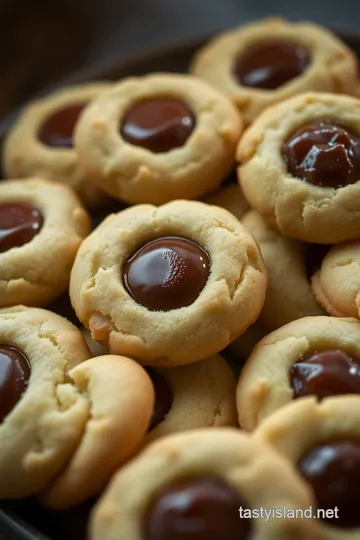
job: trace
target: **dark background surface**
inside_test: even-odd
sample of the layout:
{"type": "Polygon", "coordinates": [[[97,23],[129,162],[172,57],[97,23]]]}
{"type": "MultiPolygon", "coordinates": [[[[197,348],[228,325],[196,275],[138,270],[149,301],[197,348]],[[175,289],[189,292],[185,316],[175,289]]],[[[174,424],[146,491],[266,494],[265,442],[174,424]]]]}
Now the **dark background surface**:
{"type": "Polygon", "coordinates": [[[277,0],[271,1],[259,0],[40,0],[0,0],[0,64],[1,74],[0,97],[0,117],[47,85],[83,67],[124,59],[135,53],[176,40],[213,32],[265,16],[281,15],[293,20],[308,19],[333,27],[360,29],[360,3],[349,0],[277,0]]]}

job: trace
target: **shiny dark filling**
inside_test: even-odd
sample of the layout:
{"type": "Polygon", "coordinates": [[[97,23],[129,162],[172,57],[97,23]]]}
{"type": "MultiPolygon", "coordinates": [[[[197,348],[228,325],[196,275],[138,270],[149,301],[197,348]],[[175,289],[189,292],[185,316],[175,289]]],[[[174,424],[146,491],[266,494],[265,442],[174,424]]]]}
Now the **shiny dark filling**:
{"type": "Polygon", "coordinates": [[[287,167],[288,172],[293,176],[311,184],[322,187],[340,188],[357,182],[360,178],[360,139],[348,129],[326,122],[321,121],[304,126],[298,130],[283,144],[282,155],[287,167]]]}
{"type": "Polygon", "coordinates": [[[249,519],[241,519],[239,513],[239,507],[246,508],[242,497],[222,480],[211,477],[204,477],[195,479],[187,480],[166,489],[153,501],[144,518],[142,540],[248,540],[251,528],[249,519]]]}
{"type": "Polygon", "coordinates": [[[290,372],[290,381],[294,391],[294,398],[298,398],[310,395],[315,395],[320,401],[326,397],[345,394],[360,394],[360,365],[343,351],[339,350],[323,350],[310,353],[292,366],[290,372]]]}
{"type": "Polygon", "coordinates": [[[241,85],[252,88],[273,90],[283,85],[303,73],[310,63],[310,57],[306,48],[291,41],[274,40],[269,42],[258,43],[250,47],[236,59],[233,69],[234,76],[241,85]]]}
{"type": "Polygon", "coordinates": [[[31,241],[40,231],[44,221],[42,213],[32,205],[26,202],[10,202],[0,204],[0,252],[2,253],[16,247],[20,247],[31,241]]]}
{"type": "Polygon", "coordinates": [[[122,120],[120,128],[121,135],[128,143],[145,148],[154,153],[163,153],[183,146],[192,132],[196,124],[196,119],[192,112],[186,104],[178,100],[167,98],[154,98],[148,100],[142,101],[132,106],[127,112],[122,120]]]}
{"type": "Polygon", "coordinates": [[[16,405],[25,391],[27,387],[30,376],[30,365],[28,360],[19,350],[14,347],[0,346],[0,422],[2,422],[5,418],[13,409],[16,405]]]}
{"type": "Polygon", "coordinates": [[[360,527],[360,498],[358,497],[360,481],[360,443],[350,440],[330,442],[316,447],[309,451],[301,460],[299,464],[299,471],[311,486],[316,497],[318,509],[333,510],[337,508],[338,517],[329,515],[325,520],[335,527],[348,528],[360,527]]]}
{"type": "Polygon", "coordinates": [[[194,242],[180,237],[163,237],[149,242],[142,247],[125,263],[123,271],[123,280],[124,286],[128,293],[139,304],[153,311],[167,311],[191,305],[197,298],[206,284],[210,270],[210,258],[204,249],[194,242]]]}
{"type": "Polygon", "coordinates": [[[40,141],[47,146],[57,148],[73,148],[73,135],[74,129],[79,117],[85,106],[84,102],[82,104],[75,104],[60,110],[56,112],[46,120],[40,128],[38,136],[40,141]]]}

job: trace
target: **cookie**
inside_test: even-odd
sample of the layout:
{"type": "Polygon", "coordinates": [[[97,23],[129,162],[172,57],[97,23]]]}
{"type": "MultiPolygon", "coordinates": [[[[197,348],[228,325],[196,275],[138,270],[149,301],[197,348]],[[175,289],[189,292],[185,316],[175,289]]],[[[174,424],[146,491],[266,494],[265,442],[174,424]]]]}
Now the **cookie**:
{"type": "Polygon", "coordinates": [[[207,427],[237,426],[237,418],[235,400],[236,384],[234,376],[229,366],[218,354],[193,364],[170,368],[149,369],[149,374],[152,379],[155,389],[155,407],[149,432],[144,442],[147,444],[151,441],[173,433],[207,427]]]}
{"type": "Polygon", "coordinates": [[[250,124],[266,108],[297,94],[309,91],[352,93],[356,87],[357,77],[357,64],[355,56],[352,51],[331,32],[320,26],[306,22],[291,23],[280,18],[272,18],[245,25],[217,36],[202,48],[195,56],[191,69],[193,73],[210,83],[229,97],[242,113],[245,123],[250,124]]]}
{"type": "Polygon", "coordinates": [[[240,518],[240,513],[252,508],[294,508],[305,509],[312,501],[305,484],[285,460],[271,449],[237,430],[225,428],[221,430],[205,429],[166,437],[149,446],[144,452],[116,475],[102,499],[97,503],[91,517],[89,539],[94,540],[167,540],[171,538],[177,540],[204,538],[211,540],[241,540],[249,537],[249,532],[253,538],[287,540],[313,539],[314,524],[311,520],[291,519],[247,519],[246,514],[240,518]]]}
{"type": "Polygon", "coordinates": [[[357,496],[360,477],[360,396],[337,396],[318,403],[315,398],[307,398],[288,405],[272,416],[261,425],[254,439],[272,445],[277,452],[281,454],[296,467],[313,492],[316,500],[316,507],[321,509],[319,517],[328,519],[317,520],[318,538],[326,540],[352,540],[360,537],[360,504],[357,496]]]}
{"type": "Polygon", "coordinates": [[[353,317],[360,318],[360,302],[359,298],[360,284],[360,260],[359,251],[360,243],[358,239],[354,241],[333,246],[325,257],[320,268],[314,275],[312,279],[312,285],[313,291],[317,299],[330,315],[338,317],[353,317]]]}
{"type": "Polygon", "coordinates": [[[312,395],[319,400],[336,395],[360,393],[360,323],[356,319],[321,317],[308,317],[294,321],[273,332],[261,340],[253,351],[242,370],[237,387],[237,406],[239,423],[242,428],[251,431],[269,416],[292,401],[312,395]]]}
{"type": "Polygon", "coordinates": [[[360,143],[360,134],[358,126],[360,119],[360,100],[344,95],[317,93],[307,93],[290,99],[272,107],[259,116],[242,138],[238,147],[237,157],[241,165],[239,169],[239,180],[245,196],[252,207],[259,211],[267,221],[285,235],[308,242],[332,244],[360,237],[360,154],[358,150],[360,143]]]}
{"type": "Polygon", "coordinates": [[[244,226],[254,237],[260,249],[268,274],[268,287],[264,306],[258,320],[269,332],[278,328],[290,322],[306,316],[313,316],[325,314],[323,310],[315,299],[307,273],[307,249],[304,244],[296,240],[285,237],[275,230],[271,228],[258,212],[251,210],[244,215],[241,221],[244,226]]]}
{"type": "Polygon", "coordinates": [[[86,396],[89,402],[89,408],[81,439],[71,457],[54,480],[39,496],[40,502],[45,506],[58,509],[69,508],[79,504],[91,496],[98,495],[108,482],[115,471],[135,453],[147,431],[154,404],[154,390],[150,379],[144,369],[131,359],[118,356],[106,355],[86,361],[71,370],[69,374],[79,393],[86,396]]]}
{"type": "Polygon", "coordinates": [[[12,178],[21,178],[37,176],[69,185],[75,190],[84,203],[88,206],[95,206],[103,203],[107,199],[88,180],[79,163],[77,155],[73,145],[73,134],[74,128],[85,106],[104,91],[110,87],[110,83],[102,82],[95,82],[66,88],[30,104],[24,109],[6,137],[3,147],[2,164],[7,177],[12,178]]]}
{"type": "Polygon", "coordinates": [[[67,463],[80,441],[89,413],[89,403],[86,395],[74,382],[70,375],[72,370],[81,362],[89,358],[89,351],[79,331],[68,320],[45,310],[19,306],[0,310],[0,478],[0,499],[22,498],[36,493],[43,489],[67,463]]]}
{"type": "Polygon", "coordinates": [[[224,208],[233,214],[236,218],[240,220],[243,216],[245,212],[249,209],[249,206],[237,183],[233,183],[231,182],[213,193],[207,196],[203,199],[205,203],[218,206],[224,208]]]}
{"type": "Polygon", "coordinates": [[[144,203],[161,204],[177,198],[196,199],[219,187],[234,165],[236,146],[242,130],[242,121],[235,107],[225,96],[205,83],[189,75],[161,74],[153,74],[142,77],[125,79],[100,96],[86,109],[76,129],[75,142],[81,165],[95,186],[113,197],[131,204],[144,203]]]}
{"type": "Polygon", "coordinates": [[[231,358],[241,367],[243,366],[254,348],[261,339],[266,336],[269,332],[258,320],[246,330],[246,332],[229,344],[228,349],[231,355],[231,358]]]}
{"type": "Polygon", "coordinates": [[[22,304],[37,306],[44,306],[68,287],[70,278],[70,271],[80,244],[91,230],[89,217],[71,189],[67,186],[39,179],[30,179],[1,182],[0,189],[0,307],[22,304]]]}
{"type": "Polygon", "coordinates": [[[267,283],[266,271],[259,251],[253,239],[236,218],[224,209],[193,201],[175,201],[162,206],[139,205],[110,216],[82,243],[72,270],[70,288],[71,301],[79,319],[91,332],[93,339],[100,341],[113,353],[128,356],[143,364],[167,367],[195,362],[219,352],[255,321],[263,305],[267,283]]]}

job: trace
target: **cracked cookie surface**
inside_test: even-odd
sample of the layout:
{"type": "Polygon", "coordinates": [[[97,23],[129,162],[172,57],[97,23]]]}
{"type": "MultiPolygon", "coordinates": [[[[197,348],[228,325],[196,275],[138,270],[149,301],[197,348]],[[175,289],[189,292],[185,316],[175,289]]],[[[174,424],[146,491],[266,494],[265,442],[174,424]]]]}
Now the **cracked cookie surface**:
{"type": "Polygon", "coordinates": [[[147,431],[154,404],[154,390],[149,376],[141,366],[129,358],[111,355],[105,355],[82,362],[70,371],[70,376],[79,393],[86,396],[90,410],[78,444],[62,470],[39,496],[39,501],[47,507],[58,509],[70,508],[81,503],[90,497],[97,496],[105,487],[116,470],[126,462],[138,449],[141,442],[147,431]]]}
{"type": "Polygon", "coordinates": [[[26,107],[10,130],[5,140],[2,152],[4,170],[8,178],[24,178],[38,176],[49,180],[66,184],[73,188],[84,203],[90,207],[103,203],[107,198],[88,181],[79,163],[77,155],[72,143],[72,133],[78,118],[84,106],[110,87],[110,83],[104,82],[84,84],[64,89],[32,103],[26,107]]]}
{"type": "MultiPolygon", "coordinates": [[[[30,377],[25,391],[0,424],[0,437],[1,441],[0,456],[0,498],[22,498],[39,492],[59,472],[69,459],[77,446],[90,413],[88,400],[77,388],[70,376],[71,370],[81,362],[89,358],[89,351],[78,329],[65,319],[46,310],[18,306],[0,310],[0,341],[2,346],[15,348],[26,357],[30,366],[30,377]]],[[[9,391],[4,395],[5,388],[0,388],[2,406],[9,398],[9,391]]]]}
{"type": "Polygon", "coordinates": [[[22,304],[26,305],[43,306],[52,301],[68,287],[71,269],[77,250],[83,239],[91,230],[90,219],[77,197],[69,187],[40,179],[4,181],[0,186],[0,225],[1,229],[0,250],[0,307],[22,304]]]}
{"type": "Polygon", "coordinates": [[[350,96],[319,93],[307,93],[292,98],[270,108],[260,115],[245,133],[238,146],[237,157],[239,164],[239,182],[248,201],[270,224],[285,235],[309,242],[329,244],[343,242],[360,236],[360,173],[357,160],[360,112],[360,101],[350,96]],[[284,144],[289,152],[294,152],[290,169],[284,158],[284,144]],[[299,133],[302,129],[310,131],[310,138],[304,133],[299,133]],[[300,172],[293,174],[294,164],[300,172]]]}
{"type": "Polygon", "coordinates": [[[314,538],[314,523],[310,520],[289,519],[252,520],[250,527],[239,518],[239,508],[284,507],[304,509],[312,503],[310,492],[305,484],[288,463],[269,447],[255,441],[247,435],[237,430],[228,428],[216,429],[209,428],[165,437],[149,446],[138,457],[116,474],[105,493],[93,510],[90,523],[90,540],[139,540],[145,538],[168,538],[183,525],[183,530],[194,532],[192,538],[201,532],[203,538],[222,539],[244,539],[250,528],[253,538],[267,540],[275,538],[282,540],[314,538]],[[149,534],[148,523],[158,522],[157,533],[149,534]],[[166,507],[163,513],[157,505],[156,501],[166,507]]]}
{"type": "MultiPolygon", "coordinates": [[[[266,271],[256,243],[236,218],[224,209],[192,201],[175,201],[157,208],[150,205],[139,205],[110,216],[88,237],[79,250],[71,273],[70,295],[73,306],[81,322],[90,329],[93,338],[108,345],[111,353],[127,355],[146,365],[170,366],[194,362],[218,352],[244,331],[257,317],[263,305],[267,283],[266,271]],[[155,292],[155,298],[171,304],[176,301],[176,307],[149,308],[135,300],[124,286],[124,269],[129,259],[149,246],[151,242],[173,237],[192,244],[192,249],[201,250],[202,255],[196,260],[196,275],[205,279],[190,300],[187,293],[192,292],[194,279],[187,280],[190,275],[186,260],[187,254],[180,255],[171,247],[157,250],[157,259],[139,259],[133,277],[134,287],[149,299],[148,293],[155,292]],[[163,282],[157,287],[142,282],[150,277],[158,280],[158,271],[163,282]],[[184,294],[189,301],[182,306],[180,301],[184,294]],[[205,273],[204,256],[210,260],[205,273]],[[149,270],[141,271],[142,264],[149,270]]],[[[196,277],[194,288],[199,285],[196,277]]]]}
{"type": "Polygon", "coordinates": [[[242,121],[237,110],[227,98],[207,84],[189,75],[153,74],[138,78],[129,78],[117,84],[87,107],[76,129],[75,142],[81,164],[90,180],[99,188],[113,197],[131,204],[146,203],[161,204],[177,198],[196,199],[217,188],[233,168],[236,145],[242,131],[242,121]]]}
{"type": "Polygon", "coordinates": [[[305,22],[292,23],[279,18],[273,18],[246,25],[217,36],[207,44],[196,54],[192,64],[191,71],[223,92],[234,102],[243,115],[248,126],[264,109],[297,94],[311,90],[323,92],[351,93],[355,90],[357,79],[356,59],[352,51],[330,31],[317,25],[305,22]],[[281,82],[281,69],[294,77],[278,85],[272,85],[268,88],[256,84],[252,87],[244,84],[245,80],[236,80],[236,62],[263,44],[263,49],[253,61],[253,82],[259,83],[259,79],[270,75],[273,68],[273,78],[281,82]],[[289,51],[281,57],[281,44],[287,47],[301,48],[300,55],[308,56],[306,64],[296,72],[294,68],[299,61],[299,51],[294,49],[295,57],[289,65],[289,51]],[[279,48],[273,54],[272,58],[266,50],[266,46],[275,44],[279,48]]]}

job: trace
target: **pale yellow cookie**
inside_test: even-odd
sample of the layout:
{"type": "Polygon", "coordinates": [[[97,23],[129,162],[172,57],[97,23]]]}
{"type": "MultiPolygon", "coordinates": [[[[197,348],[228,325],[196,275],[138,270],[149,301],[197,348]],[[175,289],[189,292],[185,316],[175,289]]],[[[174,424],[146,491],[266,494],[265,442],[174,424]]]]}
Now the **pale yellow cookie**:
{"type": "Polygon", "coordinates": [[[357,80],[357,64],[355,54],[330,31],[320,26],[306,22],[293,23],[279,18],[271,18],[248,24],[215,37],[196,54],[191,67],[191,71],[227,95],[236,105],[243,115],[246,124],[250,124],[264,109],[294,95],[307,91],[314,91],[344,93],[353,93],[357,80]],[[295,49],[282,55],[280,49],[267,54],[266,47],[275,44],[291,47],[295,49]],[[270,79],[269,73],[274,70],[273,80],[265,80],[261,84],[258,78],[265,79],[265,74],[270,79]],[[242,57],[245,63],[241,67],[237,65],[242,57]],[[260,46],[264,48],[255,54],[255,48],[260,46]],[[235,72],[241,73],[240,79],[235,72]],[[289,73],[286,78],[286,69],[289,73]]]}
{"type": "Polygon", "coordinates": [[[72,145],[72,132],[83,107],[110,87],[110,82],[93,82],[62,89],[30,104],[22,112],[11,128],[4,142],[2,154],[2,162],[5,174],[11,178],[18,178],[38,176],[69,185],[74,189],[86,205],[95,206],[104,203],[107,199],[88,180],[86,175],[81,167],[75,150],[72,145]]]}
{"type": "Polygon", "coordinates": [[[351,242],[333,246],[324,259],[320,269],[312,278],[312,285],[313,291],[316,297],[330,315],[341,317],[353,317],[360,318],[360,253],[359,255],[360,242],[356,240],[351,242]]]}
{"type": "Polygon", "coordinates": [[[39,497],[41,503],[48,507],[57,508],[69,508],[82,502],[91,496],[98,495],[106,485],[115,471],[135,453],[147,431],[154,403],[154,391],[149,377],[141,366],[129,358],[109,355],[90,359],[71,370],[70,375],[79,391],[87,397],[90,405],[89,413],[79,444],[61,472],[39,497]]]}
{"type": "Polygon", "coordinates": [[[324,540],[357,540],[360,536],[360,525],[342,527],[345,512],[358,523],[359,505],[356,495],[353,490],[359,476],[360,434],[360,396],[340,396],[326,399],[319,404],[314,398],[309,397],[290,404],[278,411],[263,423],[255,434],[255,441],[272,445],[276,451],[300,469],[310,486],[309,473],[314,472],[314,494],[317,501],[314,510],[318,507],[325,510],[321,497],[332,504],[333,517],[337,517],[332,524],[317,519],[317,538],[324,540]]]}
{"type": "Polygon", "coordinates": [[[150,205],[139,205],[110,216],[82,243],[72,270],[70,289],[71,301],[79,319],[91,332],[93,338],[108,347],[111,353],[127,355],[146,365],[171,366],[194,362],[220,351],[255,321],[263,305],[267,283],[266,271],[259,251],[252,237],[232,214],[221,208],[194,201],[175,201],[157,208],[150,205]]]}
{"type": "Polygon", "coordinates": [[[194,539],[196,530],[200,537],[224,540],[244,540],[250,529],[253,540],[288,540],[313,539],[315,526],[311,520],[291,519],[253,519],[250,523],[240,517],[240,510],[280,507],[304,509],[313,503],[306,485],[289,464],[269,447],[257,442],[239,430],[225,429],[207,429],[169,436],[154,443],[115,476],[105,494],[96,505],[91,517],[89,535],[90,540],[136,540],[154,538],[168,538],[175,534],[180,539],[178,530],[186,530],[194,539]],[[182,502],[186,500],[186,511],[182,502]]]}
{"type": "Polygon", "coordinates": [[[307,274],[306,263],[306,246],[299,241],[285,237],[275,230],[271,228],[258,212],[251,210],[244,215],[241,221],[244,226],[254,237],[261,251],[268,274],[268,287],[264,306],[258,320],[269,332],[278,328],[290,322],[306,316],[313,316],[325,314],[323,310],[314,297],[307,274]]]}
{"type": "Polygon", "coordinates": [[[1,181],[0,190],[0,226],[1,230],[0,247],[0,307],[22,304],[37,306],[44,306],[55,298],[69,286],[70,273],[78,248],[91,229],[89,217],[72,190],[67,186],[39,179],[1,181]]]}
{"type": "Polygon", "coordinates": [[[80,162],[88,178],[99,188],[113,197],[131,204],[144,203],[161,204],[177,198],[196,199],[219,187],[234,166],[235,150],[242,131],[242,121],[235,107],[227,98],[207,84],[190,75],[152,74],[139,78],[129,78],[118,83],[87,107],[76,129],[75,143],[80,162]]]}
{"type": "Polygon", "coordinates": [[[37,493],[46,487],[68,462],[80,441],[90,410],[88,398],[71,377],[71,371],[81,362],[89,358],[90,354],[79,330],[64,318],[45,310],[18,306],[0,310],[0,333],[2,373],[4,377],[0,384],[0,499],[22,498],[37,493]],[[10,352],[3,347],[17,349],[15,361],[6,367],[4,355],[10,352]],[[19,353],[25,357],[19,364],[19,353]],[[23,368],[15,370],[15,362],[23,368]]]}
{"type": "Polygon", "coordinates": [[[360,183],[356,178],[360,173],[356,156],[356,148],[349,141],[341,142],[349,137],[360,137],[359,125],[360,117],[360,100],[344,95],[317,93],[307,93],[292,98],[270,108],[260,115],[243,136],[238,147],[237,158],[241,165],[239,169],[239,181],[245,195],[252,207],[259,211],[267,221],[285,235],[309,242],[332,244],[360,237],[360,183]],[[341,135],[333,133],[328,137],[328,143],[318,146],[314,143],[310,144],[304,158],[303,154],[298,164],[302,169],[299,177],[290,173],[284,152],[284,144],[290,143],[298,131],[319,122],[341,130],[341,135]],[[321,179],[321,185],[316,185],[303,176],[305,167],[308,174],[315,173],[317,181],[321,179]]]}
{"type": "Polygon", "coordinates": [[[152,420],[152,427],[144,441],[145,445],[158,438],[177,432],[192,430],[197,428],[210,427],[237,426],[237,418],[235,400],[236,382],[232,371],[226,362],[218,354],[193,364],[170,368],[159,368],[149,371],[155,387],[156,400],[155,405],[155,413],[152,420]]]}
{"type": "MultiPolygon", "coordinates": [[[[355,319],[343,318],[319,317],[308,317],[294,321],[273,332],[261,340],[254,349],[242,370],[237,387],[237,406],[239,423],[242,428],[251,431],[269,416],[289,403],[294,399],[295,387],[291,380],[291,371],[295,363],[303,361],[317,351],[342,351],[354,359],[360,359],[360,323],[355,319]]],[[[339,378],[338,384],[343,388],[347,388],[342,378],[353,369],[349,365],[349,371],[342,370],[342,365],[333,362],[329,365],[329,371],[323,370],[324,375],[322,380],[307,382],[306,389],[319,397],[325,396],[336,389],[335,378],[337,373],[339,378]]],[[[297,398],[302,393],[300,389],[296,389],[297,398]]],[[[349,382],[349,388],[354,388],[356,384],[349,382]]],[[[301,379],[304,379],[304,365],[301,379]]],[[[299,372],[296,377],[299,382],[299,372]]],[[[357,375],[353,373],[352,379],[357,375]]],[[[315,368],[312,373],[314,378],[315,368]]]]}

